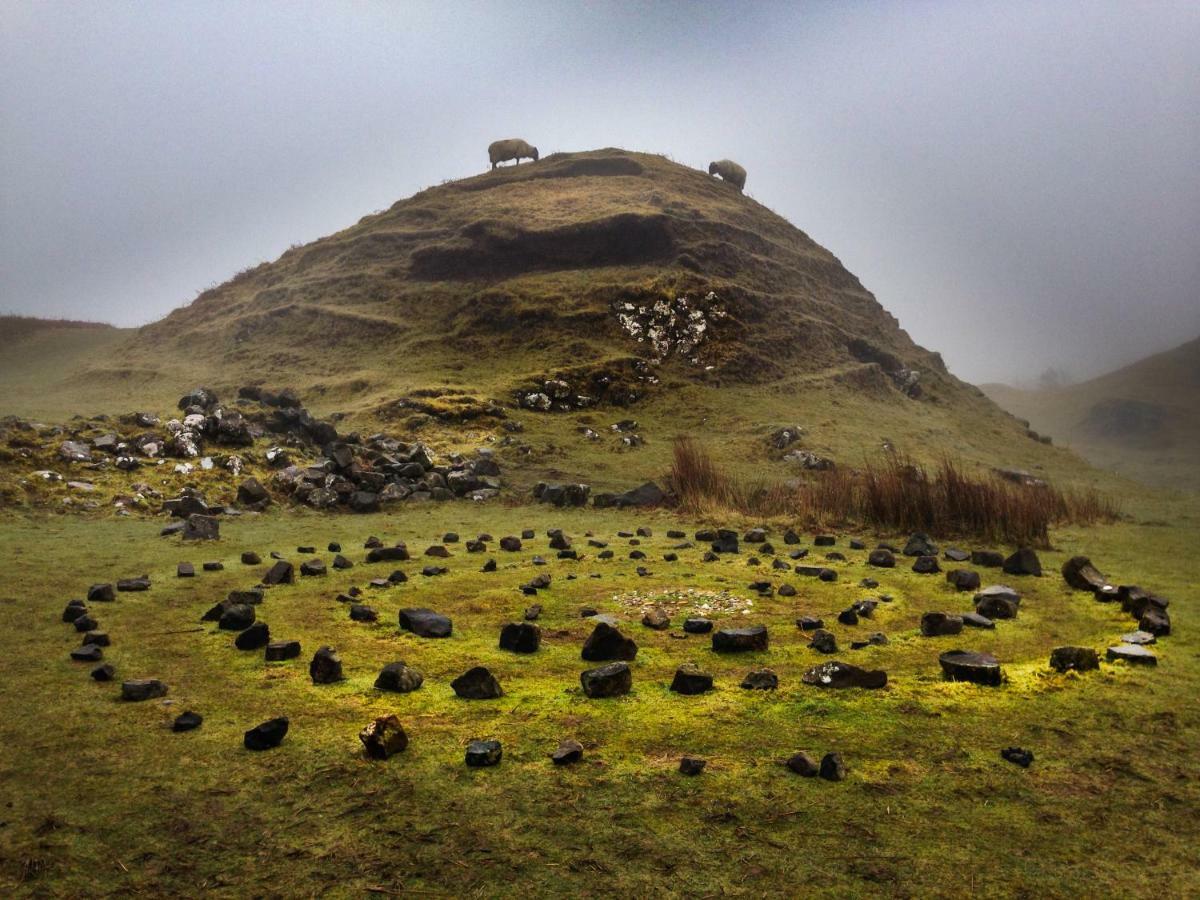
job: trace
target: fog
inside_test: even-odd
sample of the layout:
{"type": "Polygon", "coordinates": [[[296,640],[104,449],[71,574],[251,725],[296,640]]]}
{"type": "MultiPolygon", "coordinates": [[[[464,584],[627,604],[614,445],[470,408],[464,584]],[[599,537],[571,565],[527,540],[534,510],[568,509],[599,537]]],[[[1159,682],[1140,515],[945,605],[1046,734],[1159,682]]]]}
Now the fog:
{"type": "Polygon", "coordinates": [[[219,3],[200,3],[6,3],[0,6],[0,311],[137,325],[156,319],[237,271],[347,225],[425,187],[486,169],[486,144],[499,137],[525,136],[545,153],[611,146],[663,153],[694,167],[728,155],[748,168],[747,192],[837,254],[920,344],[942,352],[953,372],[971,381],[1030,380],[1049,365],[1082,379],[1200,334],[1200,3],[1046,3],[583,4],[219,3]]]}

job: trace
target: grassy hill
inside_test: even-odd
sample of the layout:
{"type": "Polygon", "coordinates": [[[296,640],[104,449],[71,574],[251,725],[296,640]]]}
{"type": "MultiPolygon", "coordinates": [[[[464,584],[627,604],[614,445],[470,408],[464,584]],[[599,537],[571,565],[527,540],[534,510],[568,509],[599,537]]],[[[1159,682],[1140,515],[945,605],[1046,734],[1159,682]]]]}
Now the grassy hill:
{"type": "Polygon", "coordinates": [[[781,471],[765,440],[775,427],[800,423],[811,450],[851,464],[887,445],[926,459],[948,451],[987,466],[1014,466],[1070,475],[1078,468],[1072,456],[1031,441],[1020,424],[946,370],[939,356],[918,346],[837,258],[778,215],[719,180],[658,156],[608,149],[555,156],[430,188],[337,233],[244,272],[149,326],[130,332],[111,331],[47,359],[44,338],[0,364],[6,395],[1,413],[58,418],[75,413],[128,413],[133,405],[168,412],[182,391],[203,382],[229,400],[244,383],[295,388],[316,414],[344,413],[352,426],[403,431],[446,451],[495,441],[530,477],[566,475],[604,484],[659,474],[667,464],[671,436],[686,430],[708,441],[718,460],[762,476],[781,471]],[[556,413],[521,409],[522,398],[561,378],[571,397],[556,413]],[[645,444],[633,450],[609,427],[632,417],[645,444]]]}
{"type": "Polygon", "coordinates": [[[1200,491],[1200,384],[1200,337],[1172,350],[1160,353],[1092,380],[1053,390],[1029,391],[996,384],[983,386],[983,390],[1001,406],[1031,423],[1032,427],[1075,449],[1093,463],[1155,486],[1200,491]]]}

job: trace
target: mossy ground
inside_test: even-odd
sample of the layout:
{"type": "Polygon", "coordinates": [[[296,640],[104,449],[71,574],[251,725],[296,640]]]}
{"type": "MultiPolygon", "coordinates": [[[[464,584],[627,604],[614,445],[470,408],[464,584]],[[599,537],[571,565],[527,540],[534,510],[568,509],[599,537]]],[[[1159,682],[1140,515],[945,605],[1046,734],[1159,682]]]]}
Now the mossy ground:
{"type": "MultiPolygon", "coordinates": [[[[10,515],[0,522],[4,688],[0,702],[0,886],[17,895],[314,894],[677,896],[913,895],[1190,895],[1200,886],[1200,775],[1194,546],[1200,530],[1191,504],[1148,506],[1120,525],[1056,531],[1042,579],[1014,579],[1025,596],[1019,619],[957,638],[924,639],[915,632],[922,611],[970,607],[941,577],[865,569],[865,552],[847,550],[836,585],[747,566],[748,553],[707,565],[692,549],[666,564],[667,528],[695,528],[670,516],[467,504],[411,507],[391,516],[327,516],[282,510],[225,522],[220,543],[190,546],[156,536],[160,522],[10,515]],[[1045,664],[1052,646],[1071,643],[1102,649],[1133,625],[1119,610],[1067,589],[1056,572],[1065,557],[1086,552],[1113,578],[1168,594],[1177,634],[1160,641],[1157,670],[1109,666],[1083,676],[1053,674],[1045,664]],[[703,636],[682,640],[641,627],[637,605],[622,610],[613,595],[686,589],[746,591],[757,578],[795,583],[798,597],[755,599],[754,613],[734,620],[770,626],[768,652],[718,657],[703,636]],[[301,640],[302,658],[278,665],[232,648],[233,636],[198,619],[230,589],[254,584],[266,566],[242,566],[241,550],[278,550],[298,564],[296,546],[340,541],[357,567],[272,589],[258,611],[276,637],[301,640]],[[832,625],[841,645],[878,629],[890,637],[888,646],[840,653],[838,659],[889,670],[886,690],[827,692],[799,683],[803,671],[821,660],[793,623],[798,614],[832,615],[852,601],[882,591],[896,598],[856,628],[832,625]],[[171,685],[167,700],[128,705],[66,656],[79,637],[59,613],[91,583],[145,573],[154,588],[92,607],[114,643],[105,653],[122,678],[159,677],[171,685]],[[639,644],[632,696],[590,702],[579,691],[585,603],[623,617],[639,644]],[[378,625],[354,624],[334,594],[394,568],[363,564],[362,541],[370,534],[409,543],[408,584],[366,593],[382,617],[378,625]],[[496,553],[499,572],[479,573],[483,557],[455,544],[447,576],[422,578],[420,553],[447,530],[500,535],[538,529],[521,554],[496,553]],[[935,658],[951,645],[991,650],[1005,663],[1008,684],[994,689],[942,682],[935,658]],[[356,733],[373,716],[395,712],[411,735],[409,750],[385,763],[364,760],[356,733]],[[533,601],[543,604],[543,648],[528,658],[497,649],[498,629],[533,601]],[[798,778],[777,763],[797,749],[841,752],[851,772],[842,784],[798,778]],[[448,641],[420,640],[397,630],[396,609],[419,604],[451,614],[456,632],[448,641]],[[447,682],[476,662],[493,668],[507,693],[498,701],[459,701],[447,682]],[[242,731],[275,714],[291,717],[291,732],[277,750],[253,755],[241,748],[242,731]],[[380,667],[400,658],[424,671],[427,682],[411,695],[382,694],[372,687],[380,667]],[[687,698],[667,691],[675,666],[690,659],[716,675],[714,693],[687,698]],[[306,662],[323,643],[338,647],[348,679],[332,687],[311,685],[306,662]],[[471,771],[462,764],[465,744],[476,736],[503,740],[504,760],[498,768],[471,771]],[[546,549],[546,528],[563,527],[589,559],[559,562],[546,549]],[[652,576],[638,577],[619,528],[653,528],[642,544],[652,576]],[[748,692],[737,687],[745,672],[762,664],[779,673],[778,692],[748,692]],[[546,756],[564,736],[584,742],[583,763],[556,769],[546,756]],[[221,559],[225,571],[176,579],[176,562],[221,559]],[[185,708],[205,715],[200,731],[173,735],[168,723],[185,708]],[[1029,747],[1038,759],[1025,771],[998,758],[1006,745],[1029,747]],[[588,529],[617,549],[617,559],[602,562],[583,546],[588,529]],[[684,752],[708,758],[705,774],[689,780],[675,770],[684,752]],[[553,574],[552,588],[528,599],[516,587],[542,570],[553,574]],[[882,581],[874,593],[856,586],[867,573],[882,581]]],[[[985,582],[1014,580],[983,569],[985,582]]]]}

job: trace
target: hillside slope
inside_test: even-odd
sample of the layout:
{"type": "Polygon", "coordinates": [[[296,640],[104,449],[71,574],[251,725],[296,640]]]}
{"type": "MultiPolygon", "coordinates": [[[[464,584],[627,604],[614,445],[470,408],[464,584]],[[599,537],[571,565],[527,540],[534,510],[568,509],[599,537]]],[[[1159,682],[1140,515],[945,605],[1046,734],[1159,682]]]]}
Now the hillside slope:
{"type": "Polygon", "coordinates": [[[1200,337],[1171,350],[1159,354],[1091,380],[1055,390],[1025,391],[1002,385],[984,385],[984,392],[1015,415],[1029,420],[1034,428],[1070,445],[1093,463],[1155,486],[1200,490],[1200,348],[1200,337]]]}
{"type": "Polygon", "coordinates": [[[800,422],[814,451],[855,462],[886,444],[925,457],[951,451],[987,465],[1072,468],[1068,456],[1030,440],[1018,423],[946,370],[939,356],[918,346],[839,260],[781,217],[717,179],[657,156],[608,149],[560,155],[430,188],[352,226],[243,273],[99,354],[83,354],[38,395],[2,411],[39,416],[73,402],[88,414],[128,412],[132,404],[167,411],[185,389],[203,382],[228,399],[245,384],[295,388],[317,414],[344,413],[355,426],[406,427],[435,446],[454,447],[496,440],[530,469],[602,481],[661,471],[674,432],[710,434],[719,456],[745,467],[767,466],[766,434],[774,427],[800,422]],[[608,431],[618,421],[637,418],[637,440],[608,431]]]}

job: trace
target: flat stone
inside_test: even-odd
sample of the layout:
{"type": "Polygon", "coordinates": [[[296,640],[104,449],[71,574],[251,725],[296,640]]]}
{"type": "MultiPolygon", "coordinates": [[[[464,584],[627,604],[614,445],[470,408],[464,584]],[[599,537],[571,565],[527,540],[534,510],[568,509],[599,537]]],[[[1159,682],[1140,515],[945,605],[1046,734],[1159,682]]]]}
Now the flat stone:
{"type": "Polygon", "coordinates": [[[944,558],[950,561],[957,562],[965,562],[970,558],[970,554],[960,549],[951,547],[946,549],[943,553],[944,558]]]}
{"type": "Polygon", "coordinates": [[[307,577],[322,576],[327,574],[327,568],[324,562],[319,559],[310,559],[300,564],[300,574],[307,577]]]}
{"type": "Polygon", "coordinates": [[[182,562],[177,565],[177,577],[182,578],[191,578],[195,576],[195,568],[193,564],[188,562],[182,562]]]}
{"type": "Polygon", "coordinates": [[[712,621],[706,618],[700,617],[690,617],[685,619],[682,626],[684,631],[689,634],[703,634],[710,633],[714,627],[712,621]]]}
{"type": "Polygon", "coordinates": [[[99,662],[103,657],[103,650],[99,645],[91,644],[85,644],[70,651],[70,658],[75,661],[82,662],[99,662]]]}
{"type": "Polygon", "coordinates": [[[721,629],[712,634],[712,649],[717,652],[731,652],[764,651],[768,649],[768,633],[766,627],[761,625],[744,628],[732,629],[721,629]]]}
{"type": "Polygon", "coordinates": [[[964,626],[983,629],[994,629],[995,625],[994,621],[976,612],[961,613],[961,618],[964,626]]]}
{"type": "Polygon", "coordinates": [[[263,751],[279,746],[289,729],[289,721],[287,717],[278,717],[259,724],[244,734],[244,745],[247,750],[256,751],[263,751]]]}
{"type": "Polygon", "coordinates": [[[802,677],[803,683],[824,688],[851,688],[880,689],[887,685],[887,673],[882,670],[868,670],[833,659],[807,670],[802,677]]]}
{"type": "Polygon", "coordinates": [[[139,592],[148,591],[151,586],[151,581],[147,575],[143,575],[138,577],[118,580],[116,587],[119,592],[139,592]]]}
{"type": "Polygon", "coordinates": [[[584,694],[591,699],[620,696],[630,692],[632,685],[632,674],[627,662],[616,661],[581,673],[580,680],[584,694]]]}
{"type": "Polygon", "coordinates": [[[135,679],[123,682],[121,688],[121,699],[130,702],[140,702],[165,696],[168,691],[167,685],[158,679],[135,679]]]}
{"type": "Polygon", "coordinates": [[[1122,635],[1120,639],[1123,643],[1134,645],[1149,645],[1157,642],[1156,636],[1148,632],[1138,630],[1122,635]]]}
{"type": "Polygon", "coordinates": [[[402,630],[409,631],[419,637],[428,638],[446,638],[452,635],[452,622],[450,618],[425,608],[406,608],[399,611],[399,625],[402,630]]]}
{"type": "Polygon", "coordinates": [[[289,659],[298,658],[301,652],[301,643],[297,640],[270,641],[265,649],[265,661],[284,661],[289,659]]]}
{"type": "Polygon", "coordinates": [[[405,545],[400,544],[390,547],[377,547],[370,550],[366,558],[367,563],[374,563],[386,561],[406,561],[411,558],[405,545]]]}
{"type": "Polygon", "coordinates": [[[1109,647],[1106,651],[1106,661],[1113,662],[1120,660],[1133,665],[1144,665],[1153,666],[1157,665],[1157,656],[1142,645],[1128,644],[1109,647]]]}
{"type": "Polygon", "coordinates": [[[998,660],[990,654],[976,651],[953,650],[942,653],[939,657],[939,662],[947,680],[969,682],[989,686],[999,686],[1002,682],[1002,671],[998,660]]]}

